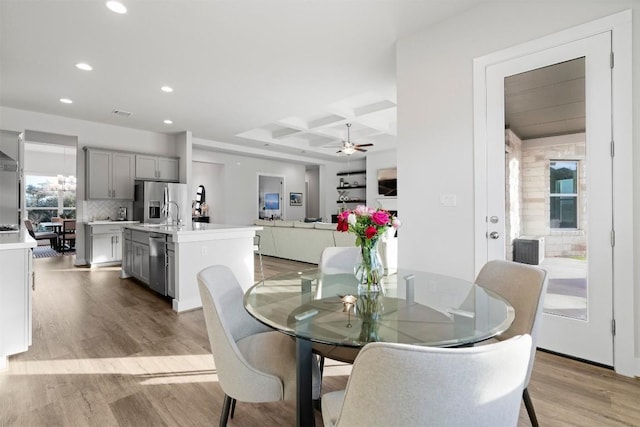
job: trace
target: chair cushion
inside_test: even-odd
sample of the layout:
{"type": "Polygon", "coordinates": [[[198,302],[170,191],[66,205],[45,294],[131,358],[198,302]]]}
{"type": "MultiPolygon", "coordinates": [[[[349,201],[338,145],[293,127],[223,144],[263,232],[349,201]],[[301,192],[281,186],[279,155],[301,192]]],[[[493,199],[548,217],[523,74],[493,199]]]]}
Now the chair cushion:
{"type": "Polygon", "coordinates": [[[34,232],[34,236],[31,236],[38,240],[50,239],[54,239],[57,238],[57,234],[53,232],[50,232],[45,231],[41,232],[34,232]]]}
{"type": "Polygon", "coordinates": [[[323,422],[325,427],[331,427],[335,426],[336,422],[341,410],[343,401],[344,400],[345,390],[338,391],[327,393],[322,396],[321,405],[322,406],[323,422]]]}

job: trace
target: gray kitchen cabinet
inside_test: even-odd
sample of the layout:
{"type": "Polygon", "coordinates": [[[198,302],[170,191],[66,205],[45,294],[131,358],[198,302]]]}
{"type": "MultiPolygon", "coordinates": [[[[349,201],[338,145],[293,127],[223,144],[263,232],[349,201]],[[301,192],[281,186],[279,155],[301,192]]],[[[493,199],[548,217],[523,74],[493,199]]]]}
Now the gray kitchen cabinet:
{"type": "Polygon", "coordinates": [[[86,154],[87,199],[112,199],[133,200],[134,196],[135,154],[114,151],[85,148],[86,154]]]}
{"type": "Polygon", "coordinates": [[[175,282],[176,284],[175,277],[176,272],[175,267],[175,245],[171,236],[167,237],[167,247],[166,254],[167,260],[166,264],[167,284],[167,295],[173,298],[175,298],[176,289],[175,282]]]}
{"type": "Polygon", "coordinates": [[[116,264],[122,262],[123,236],[123,225],[113,224],[101,224],[99,225],[87,225],[87,230],[86,235],[88,240],[87,244],[88,252],[88,260],[90,265],[99,264],[116,264]]]}
{"type": "Polygon", "coordinates": [[[150,263],[149,233],[135,230],[133,230],[131,240],[131,275],[149,286],[150,282],[150,277],[149,273],[150,263]]]}
{"type": "Polygon", "coordinates": [[[164,180],[167,181],[179,181],[179,163],[177,158],[173,158],[138,154],[135,160],[135,175],[136,179],[164,180]]]}
{"type": "Polygon", "coordinates": [[[125,229],[123,235],[124,239],[123,252],[123,263],[122,268],[124,272],[124,276],[132,275],[133,257],[132,245],[131,236],[131,230],[125,229]]]}

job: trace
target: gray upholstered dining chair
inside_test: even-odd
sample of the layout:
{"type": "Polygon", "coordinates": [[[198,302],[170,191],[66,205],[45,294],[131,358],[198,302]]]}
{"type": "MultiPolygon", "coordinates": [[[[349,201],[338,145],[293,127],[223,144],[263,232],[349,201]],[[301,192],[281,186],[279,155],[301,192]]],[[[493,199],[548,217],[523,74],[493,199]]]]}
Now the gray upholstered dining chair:
{"type": "Polygon", "coordinates": [[[345,390],[324,394],[322,398],[322,416],[325,427],[365,425],[396,426],[464,426],[511,427],[517,425],[521,398],[530,355],[531,339],[527,334],[500,342],[483,346],[452,349],[378,342],[367,344],[361,351],[355,361],[345,390]]]}
{"type": "Polygon", "coordinates": [[[30,236],[38,242],[42,240],[48,240],[50,244],[51,248],[56,249],[57,247],[57,242],[58,236],[56,233],[49,231],[35,231],[32,224],[30,220],[24,220],[25,226],[30,236]]]}
{"type": "MultiPolygon", "coordinates": [[[[354,274],[354,268],[359,261],[360,257],[360,248],[353,246],[351,247],[327,247],[322,251],[318,266],[319,270],[324,274],[354,274]]],[[[313,351],[321,357],[320,362],[321,371],[323,371],[325,357],[346,363],[353,363],[360,349],[352,347],[340,347],[332,345],[320,343],[313,343],[313,351]]],[[[322,286],[320,283],[316,290],[316,299],[322,298],[322,286]]]]}
{"type": "MultiPolygon", "coordinates": [[[[296,395],[296,354],[295,343],[293,339],[262,324],[248,314],[243,305],[243,292],[233,272],[226,266],[217,265],[205,268],[198,274],[197,278],[209,340],[214,360],[219,383],[225,395],[219,426],[225,426],[230,414],[232,418],[236,400],[247,402],[268,402],[282,400],[294,400],[296,395]]],[[[318,400],[320,393],[320,379],[319,368],[315,362],[313,372],[313,398],[318,400]]]]}
{"type": "Polygon", "coordinates": [[[515,309],[515,319],[509,328],[493,340],[505,340],[517,335],[528,334],[532,337],[531,355],[523,393],[523,398],[532,426],[537,427],[538,423],[533,404],[528,392],[528,386],[534,364],[537,338],[542,316],[545,295],[547,290],[548,278],[545,270],[529,265],[503,260],[493,260],[486,263],[481,270],[476,279],[477,284],[496,293],[506,299],[515,309]]]}
{"type": "Polygon", "coordinates": [[[327,247],[322,251],[318,267],[325,274],[353,273],[355,265],[357,264],[360,256],[360,248],[353,246],[351,247],[327,247]]]}

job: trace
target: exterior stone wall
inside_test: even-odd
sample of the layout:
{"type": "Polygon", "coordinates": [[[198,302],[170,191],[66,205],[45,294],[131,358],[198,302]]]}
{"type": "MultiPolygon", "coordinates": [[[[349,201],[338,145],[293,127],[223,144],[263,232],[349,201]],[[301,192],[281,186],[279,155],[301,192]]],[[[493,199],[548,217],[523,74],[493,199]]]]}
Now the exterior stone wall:
{"type": "Polygon", "coordinates": [[[585,142],[585,133],[527,140],[522,141],[521,174],[522,201],[521,220],[521,235],[545,237],[545,257],[586,256],[586,239],[585,232],[588,220],[586,207],[587,203],[586,180],[587,172],[585,142]],[[550,180],[549,167],[552,160],[578,160],[578,229],[551,229],[550,224],[550,203],[549,198],[550,180]]]}
{"type": "Polygon", "coordinates": [[[522,234],[521,230],[522,210],[523,203],[522,192],[521,166],[522,148],[522,142],[518,136],[509,129],[505,130],[505,167],[506,171],[505,188],[505,231],[506,259],[513,260],[513,240],[522,234]]]}

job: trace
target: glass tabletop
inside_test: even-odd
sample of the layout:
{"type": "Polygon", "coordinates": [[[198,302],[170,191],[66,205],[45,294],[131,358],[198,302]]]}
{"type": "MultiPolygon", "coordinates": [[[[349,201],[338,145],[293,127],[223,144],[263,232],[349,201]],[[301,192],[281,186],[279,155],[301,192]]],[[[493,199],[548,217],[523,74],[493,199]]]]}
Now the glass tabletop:
{"type": "Polygon", "coordinates": [[[510,304],[497,294],[465,280],[424,272],[405,270],[383,278],[383,293],[358,293],[357,282],[353,274],[322,274],[318,268],[280,274],[255,285],[245,293],[244,302],[246,310],[258,320],[287,334],[315,342],[339,346],[362,347],[368,342],[379,341],[445,347],[470,344],[490,338],[506,330],[514,320],[514,311],[510,304]]]}

